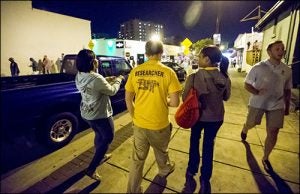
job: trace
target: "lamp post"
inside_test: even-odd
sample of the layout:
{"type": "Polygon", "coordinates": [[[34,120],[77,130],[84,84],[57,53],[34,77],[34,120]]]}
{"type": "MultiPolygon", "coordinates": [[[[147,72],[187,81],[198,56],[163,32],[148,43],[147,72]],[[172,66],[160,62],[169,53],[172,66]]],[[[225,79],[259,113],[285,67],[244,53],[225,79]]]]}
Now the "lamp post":
{"type": "Polygon", "coordinates": [[[221,11],[221,7],[223,7],[219,4],[221,4],[221,1],[217,1],[216,4],[217,9],[215,10],[217,10],[216,25],[216,30],[214,35],[213,36],[214,44],[217,46],[219,46],[221,43],[220,25],[221,11]]]}
{"type": "Polygon", "coordinates": [[[158,34],[153,34],[150,39],[150,40],[155,41],[159,41],[160,39],[160,35],[158,34]]]}

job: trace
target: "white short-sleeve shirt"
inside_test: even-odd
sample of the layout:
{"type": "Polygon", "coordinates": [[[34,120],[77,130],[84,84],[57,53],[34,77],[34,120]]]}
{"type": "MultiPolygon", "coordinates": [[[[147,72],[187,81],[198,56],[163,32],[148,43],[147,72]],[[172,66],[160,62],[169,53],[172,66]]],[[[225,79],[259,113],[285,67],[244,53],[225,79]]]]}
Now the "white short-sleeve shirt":
{"type": "Polygon", "coordinates": [[[258,63],[250,70],[245,79],[245,82],[252,85],[255,88],[261,91],[259,95],[255,95],[251,94],[249,101],[249,106],[262,109],[269,110],[273,110],[282,109],[285,107],[284,96],[284,89],[292,89],[292,72],[290,68],[285,64],[281,62],[280,64],[275,66],[271,64],[269,60],[265,60],[258,63]]]}

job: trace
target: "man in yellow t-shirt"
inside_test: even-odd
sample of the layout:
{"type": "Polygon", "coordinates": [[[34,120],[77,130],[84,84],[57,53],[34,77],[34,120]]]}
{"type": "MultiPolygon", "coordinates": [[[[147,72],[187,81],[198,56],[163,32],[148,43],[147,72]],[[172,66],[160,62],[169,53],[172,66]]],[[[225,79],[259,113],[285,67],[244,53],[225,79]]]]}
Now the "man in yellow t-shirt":
{"type": "Polygon", "coordinates": [[[159,41],[148,41],[145,46],[146,54],[149,60],[133,69],[129,76],[125,86],[126,92],[125,94],[126,104],[128,110],[133,119],[133,125],[134,135],[133,146],[132,163],[130,168],[127,193],[141,193],[142,191],[141,184],[144,164],[148,154],[150,146],[153,148],[158,166],[159,171],[158,175],[165,178],[175,170],[175,163],[170,160],[168,154],[168,146],[171,135],[171,125],[168,116],[169,112],[168,107],[177,107],[179,104],[179,98],[181,90],[181,86],[175,73],[172,69],[164,65],[160,62],[163,51],[163,44],[159,41]]]}

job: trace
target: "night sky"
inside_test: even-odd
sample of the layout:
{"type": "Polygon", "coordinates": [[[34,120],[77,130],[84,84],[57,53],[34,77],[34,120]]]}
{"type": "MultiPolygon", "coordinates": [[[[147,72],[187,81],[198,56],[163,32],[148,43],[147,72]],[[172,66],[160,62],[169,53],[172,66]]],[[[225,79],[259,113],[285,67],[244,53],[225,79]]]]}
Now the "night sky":
{"type": "MultiPolygon", "coordinates": [[[[164,25],[165,36],[180,36],[184,38],[188,38],[193,42],[205,38],[211,38],[216,31],[216,22],[217,14],[219,14],[220,22],[219,29],[222,41],[228,41],[231,47],[234,41],[240,33],[251,32],[251,27],[256,25],[257,20],[253,20],[244,22],[239,22],[243,18],[260,4],[263,10],[267,11],[278,1],[188,1],[119,1],[111,0],[113,1],[65,0],[58,1],[48,0],[32,0],[34,8],[50,11],[80,18],[90,20],[92,33],[104,33],[116,38],[120,27],[120,24],[131,19],[137,18],[143,21],[150,21],[164,25]],[[186,22],[185,18],[189,19],[186,22]]],[[[250,17],[257,15],[257,10],[250,17]]]]}

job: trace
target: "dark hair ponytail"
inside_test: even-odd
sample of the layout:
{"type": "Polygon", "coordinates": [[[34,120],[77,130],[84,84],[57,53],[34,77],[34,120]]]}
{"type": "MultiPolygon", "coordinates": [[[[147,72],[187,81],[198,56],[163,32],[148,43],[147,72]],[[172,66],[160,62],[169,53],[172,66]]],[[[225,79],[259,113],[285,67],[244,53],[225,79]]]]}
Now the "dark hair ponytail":
{"type": "Polygon", "coordinates": [[[213,45],[207,45],[203,47],[200,52],[201,54],[202,52],[203,56],[207,56],[210,60],[211,64],[216,67],[218,66],[218,64],[221,60],[222,54],[220,50],[217,46],[213,45]]]}
{"type": "Polygon", "coordinates": [[[227,78],[229,77],[228,74],[229,61],[228,58],[223,55],[222,54],[220,65],[219,64],[220,72],[227,78]]]}

